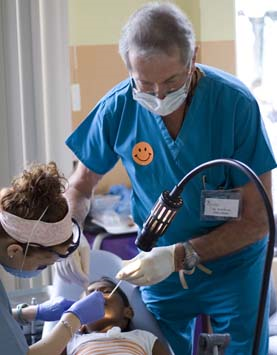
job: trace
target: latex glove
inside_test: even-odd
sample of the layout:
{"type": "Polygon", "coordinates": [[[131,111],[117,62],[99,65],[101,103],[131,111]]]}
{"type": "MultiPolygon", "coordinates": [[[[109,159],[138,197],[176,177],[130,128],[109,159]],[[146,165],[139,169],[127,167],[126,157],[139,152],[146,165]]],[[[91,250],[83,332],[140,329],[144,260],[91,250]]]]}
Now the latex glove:
{"type": "Polygon", "coordinates": [[[80,240],[80,244],[76,251],[63,260],[55,263],[55,267],[56,271],[60,278],[69,283],[75,283],[87,289],[89,281],[90,256],[90,247],[86,238],[82,233],[80,240]]]}
{"type": "Polygon", "coordinates": [[[62,315],[74,302],[74,301],[66,299],[60,296],[53,299],[51,299],[37,306],[37,313],[35,318],[36,320],[49,321],[55,321],[60,319],[62,315]]]}
{"type": "Polygon", "coordinates": [[[105,312],[104,307],[105,300],[102,292],[98,291],[94,291],[94,292],[74,303],[66,312],[70,312],[74,314],[80,319],[81,325],[85,324],[92,323],[104,317],[105,312]]]}
{"type": "Polygon", "coordinates": [[[117,273],[116,278],[118,279],[125,280],[136,285],[142,286],[155,284],[163,280],[168,277],[171,273],[175,271],[175,262],[174,258],[175,250],[175,245],[169,245],[171,246],[153,248],[150,252],[142,252],[132,259],[117,273]]]}

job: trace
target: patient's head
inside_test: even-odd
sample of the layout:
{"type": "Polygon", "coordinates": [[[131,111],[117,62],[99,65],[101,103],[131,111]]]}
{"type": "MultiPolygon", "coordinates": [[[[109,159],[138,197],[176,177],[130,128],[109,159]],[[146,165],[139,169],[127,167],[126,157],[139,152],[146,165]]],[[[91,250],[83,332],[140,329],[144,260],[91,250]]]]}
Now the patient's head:
{"type": "Polygon", "coordinates": [[[105,314],[103,318],[94,323],[85,325],[80,329],[84,333],[89,333],[93,331],[106,332],[114,326],[119,326],[123,332],[129,330],[130,321],[134,314],[127,297],[123,291],[119,287],[115,292],[110,298],[109,295],[116,285],[112,280],[106,277],[100,279],[91,283],[88,288],[88,293],[91,293],[96,290],[100,291],[103,293],[105,300],[105,314]]]}

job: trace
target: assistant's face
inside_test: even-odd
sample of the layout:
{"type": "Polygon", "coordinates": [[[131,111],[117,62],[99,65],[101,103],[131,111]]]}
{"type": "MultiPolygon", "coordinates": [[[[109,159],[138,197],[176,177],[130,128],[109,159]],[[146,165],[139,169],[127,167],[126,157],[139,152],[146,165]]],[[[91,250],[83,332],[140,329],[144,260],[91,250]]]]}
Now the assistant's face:
{"type": "MultiPolygon", "coordinates": [[[[46,267],[52,265],[60,259],[58,255],[52,252],[43,250],[39,250],[34,252],[27,256],[26,256],[23,267],[23,270],[32,270],[41,269],[46,267]]],[[[62,254],[66,254],[67,247],[62,246],[64,247],[58,247],[52,248],[56,251],[62,254]]]]}
{"type": "MultiPolygon", "coordinates": [[[[39,269],[43,269],[48,266],[52,265],[60,258],[57,254],[53,252],[45,250],[42,248],[35,248],[31,250],[27,253],[26,257],[24,259],[24,249],[21,245],[11,243],[7,248],[7,256],[5,260],[4,264],[8,266],[19,270],[21,269],[27,271],[31,271],[39,269]]],[[[53,247],[53,251],[55,251],[61,254],[65,254],[67,250],[68,246],[65,245],[53,247]]]]}

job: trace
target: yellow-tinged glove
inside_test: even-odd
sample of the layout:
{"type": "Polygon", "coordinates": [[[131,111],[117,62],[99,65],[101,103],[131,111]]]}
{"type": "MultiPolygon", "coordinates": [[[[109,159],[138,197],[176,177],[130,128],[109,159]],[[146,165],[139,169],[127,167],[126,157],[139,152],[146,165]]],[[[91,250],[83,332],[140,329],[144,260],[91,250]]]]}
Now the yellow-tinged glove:
{"type": "Polygon", "coordinates": [[[59,262],[55,263],[55,267],[56,271],[60,278],[69,283],[75,283],[82,286],[86,289],[88,285],[89,281],[90,256],[90,247],[86,237],[82,234],[80,239],[80,243],[78,248],[70,255],[65,259],[59,262]]]}
{"type": "Polygon", "coordinates": [[[118,279],[125,280],[136,285],[142,286],[155,284],[163,280],[168,277],[171,273],[175,271],[175,262],[174,258],[175,250],[175,245],[169,245],[171,246],[153,248],[150,252],[142,252],[132,259],[124,263],[124,267],[117,273],[116,278],[118,279]]]}

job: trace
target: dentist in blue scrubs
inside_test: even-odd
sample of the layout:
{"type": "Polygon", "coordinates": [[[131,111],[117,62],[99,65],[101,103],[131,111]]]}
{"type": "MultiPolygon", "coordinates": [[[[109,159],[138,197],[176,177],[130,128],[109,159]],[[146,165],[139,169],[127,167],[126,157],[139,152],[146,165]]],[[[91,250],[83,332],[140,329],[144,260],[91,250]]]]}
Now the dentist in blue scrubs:
{"type": "MultiPolygon", "coordinates": [[[[20,175],[14,179],[10,187],[0,190],[0,264],[7,272],[16,277],[35,277],[46,267],[53,264],[59,259],[65,259],[78,248],[81,233],[78,225],[71,217],[67,202],[63,194],[65,187],[65,179],[58,171],[55,163],[33,165],[27,169],[20,175]]],[[[0,353],[15,355],[60,355],[75,332],[79,329],[82,324],[86,324],[102,318],[104,314],[104,298],[101,292],[95,292],[79,301],[75,302],[62,298],[55,298],[35,306],[30,306],[22,303],[12,310],[5,290],[0,279],[0,353]],[[20,326],[27,324],[34,320],[50,321],[59,320],[52,332],[42,340],[29,347],[20,326]]]]}
{"type": "MultiPolygon", "coordinates": [[[[276,165],[257,102],[245,85],[232,75],[215,68],[196,63],[196,48],[193,28],[185,14],[173,3],[147,3],[134,13],[123,28],[119,44],[120,53],[129,73],[129,77],[114,87],[103,97],[65,142],[79,160],[77,168],[70,179],[70,189],[66,192],[73,215],[82,223],[87,213],[83,207],[87,204],[98,181],[121,159],[132,183],[132,212],[135,222],[141,228],[161,192],[172,189],[187,173],[202,163],[219,158],[237,159],[252,168],[261,179],[269,196],[271,196],[271,171],[276,165]]],[[[267,218],[262,201],[253,183],[237,169],[226,166],[216,166],[205,171],[185,186],[182,196],[184,204],[166,232],[157,242],[157,247],[150,252],[142,252],[119,273],[118,277],[140,285],[144,302],[156,318],[164,334],[176,355],[191,354],[195,319],[198,314],[209,314],[214,333],[230,333],[231,341],[225,354],[250,354],[252,349],[268,234],[267,218]]],[[[267,354],[268,334],[268,307],[267,303],[260,345],[260,355],[267,354]]]]}

